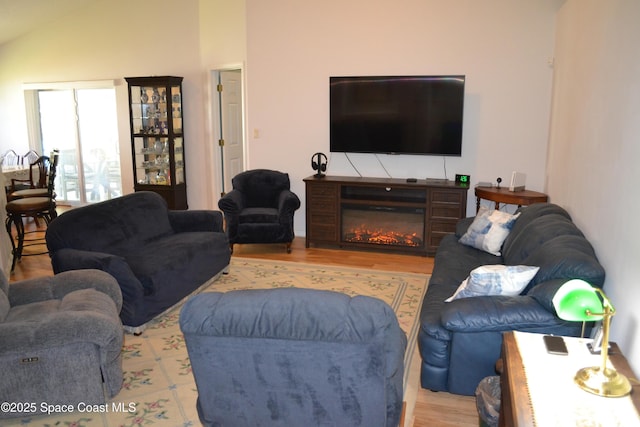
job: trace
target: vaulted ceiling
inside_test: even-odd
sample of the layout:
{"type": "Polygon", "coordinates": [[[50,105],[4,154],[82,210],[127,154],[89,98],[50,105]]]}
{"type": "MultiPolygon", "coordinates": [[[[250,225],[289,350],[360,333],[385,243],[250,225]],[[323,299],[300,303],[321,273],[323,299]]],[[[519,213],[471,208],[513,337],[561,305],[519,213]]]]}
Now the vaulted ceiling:
{"type": "Polygon", "coordinates": [[[36,29],[40,26],[57,20],[83,7],[101,0],[0,0],[0,45],[36,29]]]}

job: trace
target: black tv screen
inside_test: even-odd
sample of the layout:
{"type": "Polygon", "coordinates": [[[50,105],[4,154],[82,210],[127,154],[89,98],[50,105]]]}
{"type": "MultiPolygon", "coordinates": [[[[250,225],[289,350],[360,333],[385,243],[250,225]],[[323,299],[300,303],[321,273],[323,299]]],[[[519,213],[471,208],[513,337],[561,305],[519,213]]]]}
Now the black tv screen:
{"type": "Polygon", "coordinates": [[[465,75],[453,76],[384,76],[330,77],[330,152],[407,154],[461,156],[465,75]]]}

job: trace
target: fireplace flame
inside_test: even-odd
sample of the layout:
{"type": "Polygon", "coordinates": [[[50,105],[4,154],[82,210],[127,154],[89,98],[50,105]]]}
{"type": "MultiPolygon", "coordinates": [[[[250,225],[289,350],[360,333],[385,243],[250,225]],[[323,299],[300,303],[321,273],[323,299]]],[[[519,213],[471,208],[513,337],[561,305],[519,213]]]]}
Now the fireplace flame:
{"type": "Polygon", "coordinates": [[[377,229],[373,230],[369,229],[365,226],[361,226],[348,231],[344,234],[344,240],[348,242],[364,243],[386,245],[401,246],[418,247],[422,246],[422,240],[417,233],[404,233],[391,230],[377,229]]]}

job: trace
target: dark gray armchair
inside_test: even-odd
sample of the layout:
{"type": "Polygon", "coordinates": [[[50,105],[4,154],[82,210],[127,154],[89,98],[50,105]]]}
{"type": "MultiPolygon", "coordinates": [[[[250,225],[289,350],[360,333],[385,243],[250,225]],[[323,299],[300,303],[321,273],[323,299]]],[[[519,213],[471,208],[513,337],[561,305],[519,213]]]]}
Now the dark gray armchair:
{"type": "Polygon", "coordinates": [[[226,227],[226,232],[232,253],[234,243],[285,243],[287,252],[291,252],[291,243],[295,237],[293,226],[295,212],[300,206],[300,201],[296,194],[290,191],[290,182],[288,173],[263,169],[255,169],[238,174],[232,180],[233,189],[219,200],[218,206],[224,212],[226,227]]]}
{"type": "Polygon", "coordinates": [[[407,341],[392,309],[381,300],[364,296],[351,297],[337,292],[292,288],[234,291],[223,293],[204,293],[193,297],[185,304],[180,316],[180,327],[184,334],[198,392],[197,407],[200,419],[204,426],[272,426],[397,427],[402,414],[404,357],[407,341]]]}
{"type": "Polygon", "coordinates": [[[0,370],[2,377],[0,381],[0,402],[17,402],[23,404],[34,404],[25,411],[14,412],[0,411],[0,418],[23,416],[27,413],[34,415],[41,412],[43,403],[50,405],[102,404],[119,392],[123,379],[121,359],[121,349],[123,341],[123,331],[119,313],[122,303],[120,289],[116,280],[107,273],[97,270],[78,270],[61,273],[51,277],[41,277],[8,284],[6,277],[0,271],[0,370]]]}

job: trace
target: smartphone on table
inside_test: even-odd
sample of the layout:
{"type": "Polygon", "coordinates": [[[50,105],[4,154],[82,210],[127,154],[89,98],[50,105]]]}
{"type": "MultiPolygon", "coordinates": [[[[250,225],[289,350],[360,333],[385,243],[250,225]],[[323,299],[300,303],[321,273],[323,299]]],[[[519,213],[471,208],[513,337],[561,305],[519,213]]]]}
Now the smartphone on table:
{"type": "Polygon", "coordinates": [[[563,355],[568,355],[568,351],[565,343],[563,337],[550,335],[544,335],[543,339],[548,353],[552,354],[563,355]]]}

